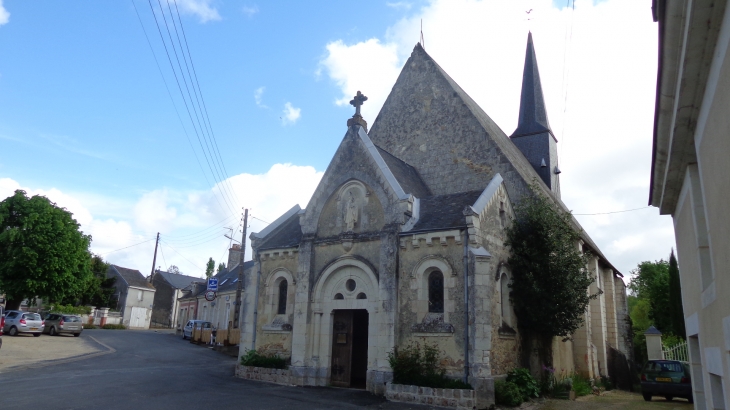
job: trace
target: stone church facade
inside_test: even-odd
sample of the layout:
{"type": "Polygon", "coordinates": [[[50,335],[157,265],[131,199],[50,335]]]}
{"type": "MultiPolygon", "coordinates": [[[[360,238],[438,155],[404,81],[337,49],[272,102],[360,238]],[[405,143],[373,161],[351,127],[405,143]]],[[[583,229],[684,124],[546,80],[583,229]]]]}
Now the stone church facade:
{"type": "MultiPolygon", "coordinates": [[[[338,149],[305,210],[296,205],[261,232],[251,234],[255,265],[244,281],[241,354],[252,348],[290,358],[293,384],[361,387],[380,395],[393,376],[387,360],[389,351],[412,342],[436,344],[442,352],[448,375],[459,378],[466,374],[477,391],[480,408],[493,402],[493,380],[519,365],[520,338],[516,319],[508,298],[510,275],[505,229],[513,216],[513,204],[529,192],[532,183],[565,209],[560,199],[556,142],[547,119],[531,35],[528,39],[518,130],[509,138],[421,47],[417,44],[370,131],[358,111],[365,97],[358,93],[352,103],[358,108],[338,149]]],[[[588,269],[596,278],[591,292],[604,291],[586,313],[585,324],[569,342],[555,341],[555,366],[591,376],[608,375],[608,349],[630,354],[625,289],[620,275],[586,234],[579,245],[595,255],[588,269]]]]}

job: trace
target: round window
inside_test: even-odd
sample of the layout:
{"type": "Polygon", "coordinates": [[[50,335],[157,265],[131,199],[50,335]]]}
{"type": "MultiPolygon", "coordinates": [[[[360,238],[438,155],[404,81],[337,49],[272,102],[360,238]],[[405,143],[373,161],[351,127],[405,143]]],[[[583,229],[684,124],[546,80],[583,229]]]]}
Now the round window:
{"type": "Polygon", "coordinates": [[[356,282],[352,279],[348,279],[345,285],[347,290],[351,292],[355,290],[356,286],[356,282]]]}

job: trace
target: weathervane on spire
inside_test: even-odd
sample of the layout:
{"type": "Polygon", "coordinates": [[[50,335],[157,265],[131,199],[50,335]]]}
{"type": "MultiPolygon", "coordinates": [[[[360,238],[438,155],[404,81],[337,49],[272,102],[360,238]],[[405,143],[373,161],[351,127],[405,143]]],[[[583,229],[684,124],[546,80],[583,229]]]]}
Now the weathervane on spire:
{"type": "Polygon", "coordinates": [[[347,123],[348,127],[355,125],[361,125],[367,133],[367,122],[363,118],[360,112],[360,108],[362,105],[368,98],[359,91],[358,90],[356,96],[350,102],[356,109],[356,111],[352,118],[348,119],[347,123]]]}

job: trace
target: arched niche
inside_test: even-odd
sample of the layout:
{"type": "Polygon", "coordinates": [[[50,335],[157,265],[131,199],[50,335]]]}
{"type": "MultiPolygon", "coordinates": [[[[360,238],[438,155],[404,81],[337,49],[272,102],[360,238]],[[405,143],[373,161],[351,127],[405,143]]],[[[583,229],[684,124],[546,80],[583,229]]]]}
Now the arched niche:
{"type": "Polygon", "coordinates": [[[355,233],[377,231],[381,230],[385,222],[384,208],[371,188],[363,182],[357,179],[351,179],[342,184],[329,198],[325,204],[319,217],[317,228],[317,235],[321,237],[328,237],[350,232],[355,233]]]}

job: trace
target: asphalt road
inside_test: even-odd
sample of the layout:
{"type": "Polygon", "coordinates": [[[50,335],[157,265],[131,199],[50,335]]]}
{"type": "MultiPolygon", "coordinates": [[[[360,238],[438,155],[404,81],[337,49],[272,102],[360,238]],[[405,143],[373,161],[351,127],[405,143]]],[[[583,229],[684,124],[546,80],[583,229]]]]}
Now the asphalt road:
{"type": "Polygon", "coordinates": [[[107,353],[48,362],[14,369],[0,374],[0,409],[161,409],[288,409],[297,410],[320,409],[428,409],[432,407],[387,402],[362,390],[308,387],[290,387],[240,379],[233,376],[236,359],[202,346],[194,345],[172,334],[150,331],[86,330],[80,338],[100,345],[100,349],[107,353]]]}

